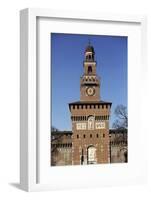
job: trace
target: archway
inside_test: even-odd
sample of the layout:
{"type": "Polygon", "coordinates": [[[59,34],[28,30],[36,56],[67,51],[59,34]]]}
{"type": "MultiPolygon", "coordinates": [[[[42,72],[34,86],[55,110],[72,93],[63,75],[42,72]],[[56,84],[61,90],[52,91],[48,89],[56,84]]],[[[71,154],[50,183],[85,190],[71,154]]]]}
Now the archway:
{"type": "Polygon", "coordinates": [[[90,164],[96,164],[97,163],[96,152],[96,147],[92,145],[90,145],[87,149],[87,163],[90,164]]]}
{"type": "Polygon", "coordinates": [[[92,66],[88,66],[88,74],[91,74],[92,72],[92,66]]]}

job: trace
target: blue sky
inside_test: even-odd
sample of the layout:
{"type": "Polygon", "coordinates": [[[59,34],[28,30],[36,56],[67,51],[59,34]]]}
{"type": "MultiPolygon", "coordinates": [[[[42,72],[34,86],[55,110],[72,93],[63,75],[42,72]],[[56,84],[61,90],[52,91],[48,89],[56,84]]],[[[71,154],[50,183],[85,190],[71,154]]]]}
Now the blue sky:
{"type": "Polygon", "coordinates": [[[70,112],[68,107],[68,103],[80,100],[80,76],[82,76],[84,71],[83,70],[84,52],[89,40],[94,48],[95,52],[95,59],[97,62],[97,73],[101,78],[101,86],[100,88],[101,100],[112,102],[111,116],[110,121],[110,128],[115,119],[114,112],[115,107],[119,104],[127,105],[127,44],[128,40],[127,37],[117,36],[90,35],[70,34],[53,33],[50,35],[51,45],[51,70],[52,74],[51,91],[51,95],[52,103],[51,101],[52,110],[51,117],[52,121],[51,124],[60,130],[71,130],[70,112]]]}

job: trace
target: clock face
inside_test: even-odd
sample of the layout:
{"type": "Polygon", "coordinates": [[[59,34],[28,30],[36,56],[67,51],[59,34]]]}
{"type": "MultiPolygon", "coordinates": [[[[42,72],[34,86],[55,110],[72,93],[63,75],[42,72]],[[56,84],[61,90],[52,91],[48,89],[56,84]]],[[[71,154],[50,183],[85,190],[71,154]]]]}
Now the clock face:
{"type": "Polygon", "coordinates": [[[89,87],[89,89],[88,87],[86,91],[89,96],[93,96],[95,93],[95,89],[91,87],[89,87]]]}

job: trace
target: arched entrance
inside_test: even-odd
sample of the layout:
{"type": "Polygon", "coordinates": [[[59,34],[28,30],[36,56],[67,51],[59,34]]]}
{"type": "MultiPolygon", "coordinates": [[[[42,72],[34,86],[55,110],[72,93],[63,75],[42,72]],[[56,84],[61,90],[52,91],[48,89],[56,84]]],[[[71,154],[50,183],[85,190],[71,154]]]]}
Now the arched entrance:
{"type": "Polygon", "coordinates": [[[96,147],[95,147],[92,145],[88,147],[87,150],[87,164],[96,164],[97,163],[96,154],[96,147]]]}

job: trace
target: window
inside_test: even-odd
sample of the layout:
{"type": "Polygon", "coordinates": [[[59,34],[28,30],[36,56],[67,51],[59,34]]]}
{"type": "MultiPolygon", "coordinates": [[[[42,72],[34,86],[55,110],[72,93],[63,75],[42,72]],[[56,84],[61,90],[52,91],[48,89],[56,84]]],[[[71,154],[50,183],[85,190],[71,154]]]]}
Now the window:
{"type": "Polygon", "coordinates": [[[85,138],[85,134],[84,133],[83,138],[85,138]]]}
{"type": "Polygon", "coordinates": [[[79,138],[79,135],[77,135],[77,138],[79,138]]]}
{"type": "Polygon", "coordinates": [[[90,134],[90,138],[92,138],[92,134],[90,134]]]}
{"type": "Polygon", "coordinates": [[[94,129],[94,123],[95,119],[94,116],[89,116],[88,119],[88,129],[94,129]]]}
{"type": "Polygon", "coordinates": [[[92,66],[88,66],[88,74],[91,74],[92,72],[92,66]]]}
{"type": "Polygon", "coordinates": [[[99,136],[97,133],[96,135],[97,139],[99,136]]]}
{"type": "Polygon", "coordinates": [[[103,134],[103,138],[105,138],[105,134],[103,134]]]}

